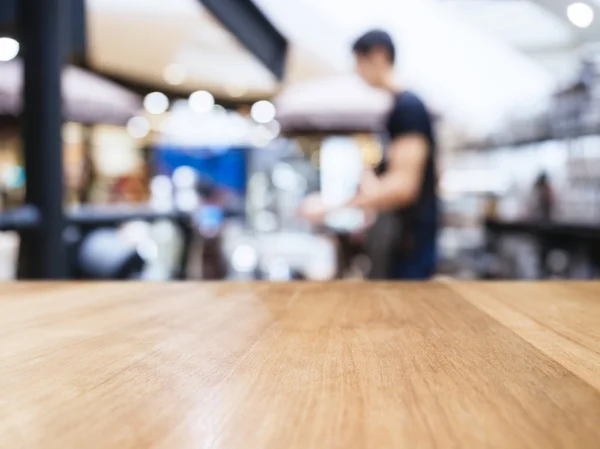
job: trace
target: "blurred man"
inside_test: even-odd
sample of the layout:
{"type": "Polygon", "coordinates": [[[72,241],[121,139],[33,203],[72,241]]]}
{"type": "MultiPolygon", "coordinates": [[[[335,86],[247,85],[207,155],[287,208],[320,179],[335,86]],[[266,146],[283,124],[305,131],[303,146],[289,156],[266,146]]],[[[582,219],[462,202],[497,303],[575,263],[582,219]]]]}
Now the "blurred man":
{"type": "MultiPolygon", "coordinates": [[[[353,45],[357,71],[361,78],[371,86],[384,90],[394,97],[394,104],[385,124],[389,140],[381,163],[374,172],[366,172],[356,196],[348,205],[370,212],[377,211],[378,219],[370,231],[367,246],[371,248],[371,257],[378,268],[370,275],[374,278],[401,279],[426,279],[434,275],[436,256],[437,211],[435,156],[435,143],[431,118],[424,104],[416,95],[397,84],[394,67],[396,59],[396,51],[391,37],[385,31],[375,30],[362,35],[353,45]]],[[[316,207],[313,201],[301,210],[307,219],[317,220],[327,211],[323,208],[316,207]]]]}

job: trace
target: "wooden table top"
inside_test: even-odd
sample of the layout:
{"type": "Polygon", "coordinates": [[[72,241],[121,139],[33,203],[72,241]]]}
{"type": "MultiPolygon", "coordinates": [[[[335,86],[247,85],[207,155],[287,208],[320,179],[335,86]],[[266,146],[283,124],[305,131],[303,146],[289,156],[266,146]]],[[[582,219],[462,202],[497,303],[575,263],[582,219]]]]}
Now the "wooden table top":
{"type": "Polygon", "coordinates": [[[0,293],[0,448],[88,449],[307,448],[511,448],[600,448],[600,283],[463,283],[193,284],[159,284],[3,283],[0,293]]]}

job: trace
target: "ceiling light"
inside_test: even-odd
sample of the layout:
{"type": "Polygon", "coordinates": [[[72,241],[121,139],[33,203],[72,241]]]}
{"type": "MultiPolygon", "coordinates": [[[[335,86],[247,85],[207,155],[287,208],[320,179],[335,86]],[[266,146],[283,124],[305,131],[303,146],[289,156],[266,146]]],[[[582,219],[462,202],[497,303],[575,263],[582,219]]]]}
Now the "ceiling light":
{"type": "Polygon", "coordinates": [[[191,94],[189,98],[189,106],[191,110],[197,113],[207,113],[211,111],[215,105],[215,101],[213,95],[206,91],[198,91],[191,94]]]}
{"type": "Polygon", "coordinates": [[[257,252],[255,248],[247,244],[240,244],[234,251],[231,257],[231,263],[234,269],[239,272],[250,272],[254,270],[257,266],[259,257],[257,252]]]}
{"type": "Polygon", "coordinates": [[[169,177],[165,175],[156,175],[152,180],[150,184],[150,191],[153,196],[171,196],[173,188],[171,181],[169,177]]]}
{"type": "Polygon", "coordinates": [[[164,68],[163,75],[166,82],[171,85],[178,85],[182,84],[185,80],[186,76],[186,71],[184,67],[178,64],[173,63],[164,68]]]}
{"type": "Polygon", "coordinates": [[[212,111],[214,115],[219,116],[226,116],[227,114],[227,109],[220,105],[215,105],[212,111]]]}
{"type": "Polygon", "coordinates": [[[273,138],[278,138],[281,132],[281,126],[279,122],[275,120],[274,120],[269,123],[268,123],[266,127],[271,133],[273,138]]]}
{"type": "Polygon", "coordinates": [[[576,2],[578,3],[573,3],[567,7],[567,16],[572,23],[576,26],[580,28],[586,28],[590,26],[594,19],[594,10],[588,4],[584,3],[576,2]]]}
{"type": "Polygon", "coordinates": [[[174,170],[172,177],[173,183],[174,186],[179,189],[190,189],[194,188],[197,179],[197,175],[195,169],[189,166],[181,166],[174,170]]]}
{"type": "Polygon", "coordinates": [[[175,200],[178,209],[184,212],[191,212],[198,208],[200,201],[197,194],[194,189],[184,189],[176,193],[175,200]]]}
{"type": "Polygon", "coordinates": [[[13,59],[18,55],[20,47],[19,43],[15,39],[4,37],[0,39],[0,62],[7,62],[13,59]]]}
{"type": "Polygon", "coordinates": [[[298,183],[297,180],[298,176],[296,172],[292,166],[286,163],[280,162],[274,166],[272,173],[272,179],[273,185],[277,188],[281,190],[288,191],[296,191],[298,183]]]}
{"type": "Polygon", "coordinates": [[[254,128],[251,132],[249,138],[252,145],[256,147],[260,148],[268,146],[270,142],[274,139],[273,133],[267,127],[263,125],[259,125],[254,128]]]}
{"type": "Polygon", "coordinates": [[[276,108],[271,102],[263,100],[257,102],[252,106],[250,114],[253,119],[258,123],[265,124],[271,122],[275,118],[276,114],[276,108]]]}
{"type": "Polygon", "coordinates": [[[145,137],[149,134],[150,130],[150,124],[148,120],[143,117],[137,116],[130,119],[127,124],[127,130],[130,135],[135,138],[141,138],[145,137]]]}
{"type": "Polygon", "coordinates": [[[144,107],[149,113],[154,114],[161,114],[167,111],[169,107],[169,101],[166,95],[162,93],[158,92],[154,92],[147,95],[144,100],[144,107]]]}

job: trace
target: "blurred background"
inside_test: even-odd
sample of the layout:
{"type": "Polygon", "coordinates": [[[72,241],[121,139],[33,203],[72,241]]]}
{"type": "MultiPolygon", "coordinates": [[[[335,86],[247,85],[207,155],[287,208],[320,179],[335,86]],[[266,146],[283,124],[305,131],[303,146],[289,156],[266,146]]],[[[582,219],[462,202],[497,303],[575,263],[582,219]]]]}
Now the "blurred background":
{"type": "Polygon", "coordinates": [[[389,30],[398,46],[398,78],[404,86],[421,95],[433,113],[438,141],[438,189],[442,204],[438,246],[437,276],[464,279],[595,278],[600,274],[600,3],[596,0],[400,0],[3,0],[0,6],[0,279],[31,278],[105,279],[213,279],[318,280],[364,278],[371,264],[364,247],[364,217],[355,211],[339,214],[316,227],[299,218],[297,211],[302,199],[315,190],[331,196],[351,195],[356,168],[374,166],[382,159],[381,120],[390,105],[356,79],[351,48],[354,38],[371,27],[389,30]]]}

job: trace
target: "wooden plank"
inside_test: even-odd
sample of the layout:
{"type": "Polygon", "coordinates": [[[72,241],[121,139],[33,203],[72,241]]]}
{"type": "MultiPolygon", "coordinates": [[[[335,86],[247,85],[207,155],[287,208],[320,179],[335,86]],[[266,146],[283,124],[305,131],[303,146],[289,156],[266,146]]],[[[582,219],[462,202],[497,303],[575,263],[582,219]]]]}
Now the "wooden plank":
{"type": "MultiPolygon", "coordinates": [[[[600,440],[600,388],[561,361],[560,355],[533,345],[534,334],[517,334],[525,313],[518,310],[510,317],[498,312],[520,296],[544,295],[558,306],[547,318],[553,327],[540,336],[543,342],[582,322],[575,335],[592,355],[594,329],[587,329],[599,315],[593,295],[600,293],[598,285],[569,286],[539,287],[433,283],[219,284],[23,284],[0,291],[0,447],[61,449],[80,448],[387,448],[597,448],[600,440]]],[[[527,313],[539,313],[542,304],[524,299],[523,303],[527,313]]]]}
{"type": "Polygon", "coordinates": [[[474,305],[508,327],[537,348],[595,387],[600,390],[600,283],[559,283],[555,282],[541,283],[469,283],[451,284],[455,290],[474,305]]]}

